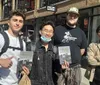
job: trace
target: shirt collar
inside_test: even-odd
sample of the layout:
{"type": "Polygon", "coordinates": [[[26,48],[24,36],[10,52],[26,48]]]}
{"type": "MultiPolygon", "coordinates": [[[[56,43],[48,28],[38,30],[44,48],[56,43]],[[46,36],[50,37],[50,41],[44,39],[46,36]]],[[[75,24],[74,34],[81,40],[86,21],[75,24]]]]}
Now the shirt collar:
{"type": "MultiPolygon", "coordinates": [[[[39,40],[37,43],[37,48],[40,49],[44,47],[42,44],[43,43],[39,40]]],[[[53,50],[52,46],[53,47],[51,42],[47,43],[49,44],[48,47],[48,51],[52,51],[53,50]]]]}

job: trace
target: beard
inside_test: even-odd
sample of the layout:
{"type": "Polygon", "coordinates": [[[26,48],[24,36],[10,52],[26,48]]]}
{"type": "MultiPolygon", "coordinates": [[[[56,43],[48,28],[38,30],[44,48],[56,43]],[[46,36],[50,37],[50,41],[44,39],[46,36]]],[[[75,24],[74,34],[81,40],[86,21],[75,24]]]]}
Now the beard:
{"type": "Polygon", "coordinates": [[[71,23],[68,21],[67,20],[67,24],[70,26],[76,26],[77,24],[77,22],[71,23]]]}

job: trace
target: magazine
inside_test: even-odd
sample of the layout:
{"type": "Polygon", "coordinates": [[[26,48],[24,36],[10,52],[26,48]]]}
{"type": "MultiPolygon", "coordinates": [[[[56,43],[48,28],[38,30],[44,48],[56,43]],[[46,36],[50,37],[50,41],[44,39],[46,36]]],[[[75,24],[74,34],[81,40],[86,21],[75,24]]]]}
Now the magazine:
{"type": "Polygon", "coordinates": [[[20,53],[20,58],[18,60],[18,66],[17,70],[20,71],[22,71],[22,66],[26,66],[30,71],[31,69],[33,57],[33,51],[23,51],[21,52],[20,53]]]}
{"type": "Polygon", "coordinates": [[[71,55],[70,48],[69,46],[59,46],[58,49],[59,56],[60,62],[60,64],[63,64],[65,60],[70,63],[72,63],[71,59],[71,55]]]}

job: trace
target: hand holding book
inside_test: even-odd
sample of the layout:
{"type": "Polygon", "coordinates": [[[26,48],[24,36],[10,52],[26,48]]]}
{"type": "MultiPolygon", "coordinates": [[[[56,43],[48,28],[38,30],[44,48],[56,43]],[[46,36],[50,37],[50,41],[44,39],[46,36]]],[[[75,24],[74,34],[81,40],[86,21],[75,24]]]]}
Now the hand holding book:
{"type": "Polygon", "coordinates": [[[69,61],[68,63],[65,59],[64,64],[61,65],[62,69],[68,69],[69,67],[69,61]]]}

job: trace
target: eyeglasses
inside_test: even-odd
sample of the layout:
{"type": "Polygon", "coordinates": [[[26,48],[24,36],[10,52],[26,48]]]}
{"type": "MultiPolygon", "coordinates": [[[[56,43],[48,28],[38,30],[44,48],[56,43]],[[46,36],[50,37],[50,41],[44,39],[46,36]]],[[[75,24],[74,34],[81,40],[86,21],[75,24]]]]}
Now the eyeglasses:
{"type": "Polygon", "coordinates": [[[53,33],[53,30],[49,30],[45,29],[41,31],[44,31],[42,32],[49,33],[53,33]]]}

